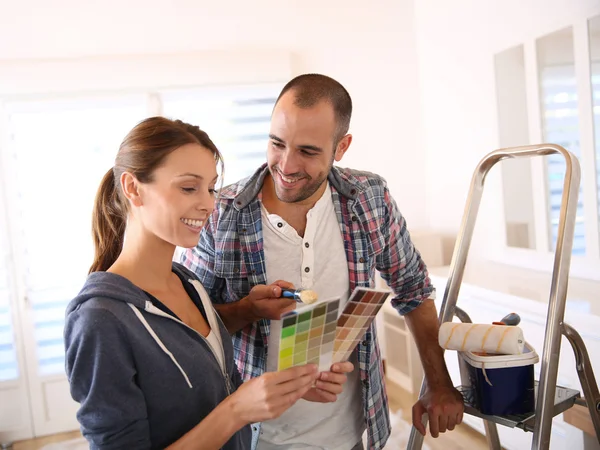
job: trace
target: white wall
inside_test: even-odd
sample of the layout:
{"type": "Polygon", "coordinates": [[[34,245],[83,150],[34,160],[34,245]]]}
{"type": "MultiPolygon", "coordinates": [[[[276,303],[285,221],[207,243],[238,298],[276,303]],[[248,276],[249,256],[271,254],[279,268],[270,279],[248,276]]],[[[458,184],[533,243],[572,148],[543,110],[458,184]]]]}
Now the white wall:
{"type": "MultiPolygon", "coordinates": [[[[460,224],[470,179],[478,161],[486,154],[498,147],[493,58],[495,53],[568,26],[600,13],[600,6],[597,0],[497,0],[493,1],[461,0],[450,2],[442,0],[418,0],[415,7],[415,24],[422,99],[424,146],[427,157],[427,204],[431,205],[429,217],[431,227],[455,233],[460,224]]],[[[477,227],[479,239],[474,240],[471,254],[473,258],[483,253],[493,237],[503,236],[499,213],[502,209],[501,192],[496,173],[500,171],[493,170],[486,189],[477,227]]]]}
{"type": "MultiPolygon", "coordinates": [[[[359,0],[304,0],[284,1],[270,0],[217,2],[185,0],[164,1],[152,0],[104,1],[82,2],[74,0],[25,0],[2,7],[0,15],[0,68],[23,59],[77,58],[97,56],[211,52],[210,61],[217,51],[226,51],[232,75],[245,71],[251,62],[244,54],[260,52],[262,60],[271,53],[274,59],[284,52],[291,52],[291,73],[320,72],[334,76],[347,86],[356,105],[352,126],[355,142],[342,164],[380,173],[388,179],[391,188],[412,229],[427,224],[424,189],[425,155],[419,148],[419,110],[416,53],[414,39],[412,1],[378,0],[369,5],[359,0]],[[237,65],[235,55],[241,55],[237,65]]],[[[165,71],[177,70],[166,62],[165,71]]],[[[35,76],[33,70],[27,76],[35,76]]]]}

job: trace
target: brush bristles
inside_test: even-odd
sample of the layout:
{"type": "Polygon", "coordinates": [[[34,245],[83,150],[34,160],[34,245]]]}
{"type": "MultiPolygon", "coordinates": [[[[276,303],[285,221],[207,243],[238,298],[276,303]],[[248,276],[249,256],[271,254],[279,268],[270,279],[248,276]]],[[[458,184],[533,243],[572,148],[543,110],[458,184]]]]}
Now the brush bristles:
{"type": "Polygon", "coordinates": [[[300,293],[300,299],[303,303],[307,304],[311,304],[317,301],[318,300],[318,296],[316,292],[311,290],[305,290],[300,293]]]}

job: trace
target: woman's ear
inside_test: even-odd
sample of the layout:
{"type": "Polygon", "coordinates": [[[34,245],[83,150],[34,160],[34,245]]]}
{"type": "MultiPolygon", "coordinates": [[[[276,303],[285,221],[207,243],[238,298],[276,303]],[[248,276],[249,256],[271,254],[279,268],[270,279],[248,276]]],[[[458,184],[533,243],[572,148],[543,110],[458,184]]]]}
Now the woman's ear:
{"type": "Polygon", "coordinates": [[[132,174],[128,172],[123,172],[120,178],[121,187],[124,194],[126,198],[130,201],[132,205],[137,207],[142,206],[143,202],[139,190],[140,184],[136,177],[132,174]]]}

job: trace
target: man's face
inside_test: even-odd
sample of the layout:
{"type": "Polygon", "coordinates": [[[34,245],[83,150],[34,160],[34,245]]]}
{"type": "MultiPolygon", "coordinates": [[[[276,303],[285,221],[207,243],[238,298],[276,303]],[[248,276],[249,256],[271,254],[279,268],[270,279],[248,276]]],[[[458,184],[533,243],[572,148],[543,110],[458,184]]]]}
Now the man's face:
{"type": "Polygon", "coordinates": [[[333,108],[328,102],[322,101],[309,108],[300,108],[294,104],[295,94],[289,90],[279,101],[275,107],[272,115],[267,157],[268,166],[273,179],[276,195],[280,201],[288,203],[302,202],[311,198],[326,180],[334,161],[339,161],[348,147],[351,137],[347,136],[338,143],[334,141],[336,134],[336,120],[333,108]]]}

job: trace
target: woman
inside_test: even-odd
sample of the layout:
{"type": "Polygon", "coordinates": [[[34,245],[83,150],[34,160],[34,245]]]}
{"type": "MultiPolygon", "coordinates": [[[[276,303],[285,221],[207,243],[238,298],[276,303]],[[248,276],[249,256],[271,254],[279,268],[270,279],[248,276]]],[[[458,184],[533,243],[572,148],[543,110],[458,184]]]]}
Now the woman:
{"type": "MultiPolygon", "coordinates": [[[[83,433],[93,449],[248,449],[251,443],[249,424],[277,417],[306,393],[317,378],[316,366],[304,366],[277,373],[269,373],[243,384],[233,361],[233,350],[230,337],[201,285],[190,271],[172,261],[176,246],[192,247],[197,244],[202,226],[213,210],[219,152],[207,135],[200,128],[156,116],[143,121],[128,134],[118,152],[115,164],[103,178],[95,202],[93,221],[95,257],[87,280],[79,295],[68,305],[65,330],[66,368],[73,399],[80,403],[78,418],[83,433]]],[[[273,285],[269,289],[277,297],[279,287],[273,285]]]]}

